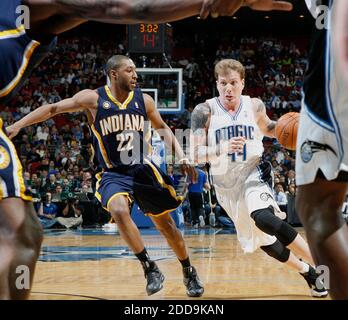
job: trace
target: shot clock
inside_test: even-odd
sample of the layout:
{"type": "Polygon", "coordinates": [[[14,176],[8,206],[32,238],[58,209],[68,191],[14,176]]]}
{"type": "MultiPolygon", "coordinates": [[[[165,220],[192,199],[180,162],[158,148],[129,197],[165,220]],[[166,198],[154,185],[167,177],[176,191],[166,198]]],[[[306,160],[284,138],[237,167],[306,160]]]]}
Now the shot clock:
{"type": "Polygon", "coordinates": [[[167,24],[148,24],[142,23],[135,25],[128,25],[127,31],[128,33],[128,40],[129,52],[140,53],[162,53],[167,51],[168,47],[168,41],[170,37],[171,32],[167,32],[169,28],[167,24]]]}

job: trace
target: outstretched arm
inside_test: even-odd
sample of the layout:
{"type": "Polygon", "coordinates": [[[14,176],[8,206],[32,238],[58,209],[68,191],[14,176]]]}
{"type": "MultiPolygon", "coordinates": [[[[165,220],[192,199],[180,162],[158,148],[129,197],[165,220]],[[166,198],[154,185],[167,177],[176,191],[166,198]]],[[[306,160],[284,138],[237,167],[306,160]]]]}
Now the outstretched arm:
{"type": "Polygon", "coordinates": [[[180,165],[183,174],[187,174],[192,181],[196,181],[197,175],[194,167],[190,163],[189,159],[186,157],[184,152],[178,141],[171,130],[168,126],[163,120],[155,105],[153,98],[147,94],[143,94],[144,98],[146,110],[148,118],[151,122],[152,127],[158,132],[160,136],[164,141],[167,147],[171,149],[174,153],[180,165]]]}
{"type": "Polygon", "coordinates": [[[186,158],[184,152],[181,147],[179,143],[171,130],[162,118],[155,105],[153,98],[147,94],[143,94],[148,118],[151,122],[152,127],[158,132],[160,136],[164,141],[167,147],[174,153],[178,160],[186,158]]]}
{"type": "Polygon", "coordinates": [[[266,107],[262,101],[260,99],[256,98],[252,98],[253,107],[254,115],[256,121],[261,131],[264,135],[268,137],[275,138],[275,132],[276,122],[271,120],[268,116],[266,112],[266,107]]]}
{"type": "Polygon", "coordinates": [[[76,112],[88,109],[92,109],[97,107],[98,96],[96,92],[92,90],[87,89],[80,92],[75,95],[71,98],[65,99],[53,104],[49,104],[41,106],[10,126],[6,128],[7,133],[10,138],[16,136],[21,129],[31,125],[37,123],[43,122],[59,114],[64,113],[76,112]]]}
{"type": "Polygon", "coordinates": [[[202,18],[206,18],[210,13],[214,18],[220,15],[225,16],[231,16],[243,5],[250,6],[258,10],[291,10],[292,6],[286,1],[262,0],[25,0],[26,3],[32,6],[40,5],[57,9],[57,14],[63,14],[88,20],[92,20],[110,23],[115,23],[168,22],[183,19],[192,16],[200,14],[202,18]]]}

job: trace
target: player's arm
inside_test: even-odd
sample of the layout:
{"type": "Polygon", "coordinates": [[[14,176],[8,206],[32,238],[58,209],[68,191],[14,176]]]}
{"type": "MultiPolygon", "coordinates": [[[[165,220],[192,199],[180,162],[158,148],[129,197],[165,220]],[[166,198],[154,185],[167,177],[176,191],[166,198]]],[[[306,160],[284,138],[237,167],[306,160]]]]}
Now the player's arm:
{"type": "Polygon", "coordinates": [[[9,136],[11,138],[17,135],[20,130],[28,126],[38,123],[43,122],[59,114],[64,113],[76,112],[88,109],[95,109],[97,106],[98,94],[92,90],[86,89],[76,94],[71,98],[64,99],[56,103],[44,105],[36,109],[17,122],[6,128],[7,133],[9,136]]]}
{"type": "Polygon", "coordinates": [[[194,156],[195,163],[202,164],[218,159],[222,155],[228,156],[226,154],[237,152],[241,152],[245,143],[245,137],[239,137],[231,138],[229,141],[221,140],[218,146],[208,146],[207,140],[209,124],[210,124],[211,112],[209,104],[205,102],[200,104],[195,107],[192,113],[191,118],[191,137],[190,141],[194,156]]]}
{"type": "Polygon", "coordinates": [[[276,122],[271,120],[268,116],[266,112],[266,107],[265,105],[260,99],[256,98],[252,98],[254,116],[258,126],[263,134],[268,137],[275,138],[275,132],[276,122]]]}
{"type": "Polygon", "coordinates": [[[210,120],[211,115],[211,111],[208,103],[205,102],[200,104],[195,107],[191,115],[191,135],[190,144],[193,149],[194,161],[198,164],[206,163],[218,156],[218,150],[211,148],[209,149],[207,145],[207,137],[210,120]]]}
{"type": "Polygon", "coordinates": [[[254,10],[261,11],[270,11],[274,10],[287,11],[291,11],[293,7],[291,3],[288,1],[284,1],[264,0],[245,0],[243,6],[247,6],[250,8],[254,10]]]}
{"type": "Polygon", "coordinates": [[[194,168],[190,163],[190,160],[186,156],[182,148],[171,130],[162,118],[155,105],[153,98],[147,94],[143,94],[147,115],[150,121],[152,126],[159,134],[161,138],[165,142],[166,146],[172,150],[176,156],[181,167],[181,171],[187,174],[192,181],[195,181],[197,177],[197,174],[194,168]]]}
{"type": "Polygon", "coordinates": [[[169,148],[175,153],[176,157],[180,160],[185,158],[185,155],[181,147],[170,128],[168,126],[164,121],[161,116],[156,107],[153,98],[147,94],[143,94],[148,118],[150,121],[152,126],[159,134],[164,141],[168,148],[169,148]]]}
{"type": "Polygon", "coordinates": [[[56,7],[57,13],[69,15],[89,20],[94,20],[109,23],[128,23],[151,22],[151,23],[168,22],[183,19],[192,16],[200,14],[202,18],[206,18],[210,13],[214,18],[220,15],[225,16],[231,16],[243,5],[249,6],[256,10],[291,10],[291,4],[285,1],[263,0],[179,0],[112,0],[25,0],[30,5],[46,5],[56,7]]]}

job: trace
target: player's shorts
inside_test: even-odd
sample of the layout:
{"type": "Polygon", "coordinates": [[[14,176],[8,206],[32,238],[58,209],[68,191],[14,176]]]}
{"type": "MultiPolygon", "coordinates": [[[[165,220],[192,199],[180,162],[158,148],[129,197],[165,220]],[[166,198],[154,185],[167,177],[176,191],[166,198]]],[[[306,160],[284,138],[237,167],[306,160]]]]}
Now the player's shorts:
{"type": "Polygon", "coordinates": [[[252,170],[245,179],[240,171],[240,181],[236,180],[232,187],[228,188],[222,187],[214,184],[218,201],[232,220],[235,226],[238,240],[242,248],[245,253],[251,253],[262,246],[267,246],[272,244],[277,240],[275,236],[268,235],[262,231],[256,226],[254,220],[250,217],[253,211],[258,210],[272,206],[276,215],[281,219],[285,219],[285,214],[281,212],[274,198],[273,191],[269,184],[272,178],[270,165],[268,162],[264,162],[252,170]]]}
{"type": "Polygon", "coordinates": [[[314,39],[310,56],[308,73],[305,78],[304,89],[297,144],[296,161],[296,184],[303,185],[313,183],[318,174],[328,180],[334,180],[348,182],[348,91],[342,76],[342,72],[337,65],[332,46],[331,34],[327,29],[315,30],[314,39]]]}
{"type": "Polygon", "coordinates": [[[30,38],[27,34],[24,25],[18,26],[15,24],[22,21],[20,18],[21,10],[17,10],[23,1],[21,0],[1,0],[0,5],[0,71],[0,103],[4,103],[14,97],[30,74],[34,67],[40,63],[56,46],[57,40],[55,36],[46,36],[45,42],[39,42],[30,38]]]}
{"type": "Polygon", "coordinates": [[[14,197],[21,198],[26,201],[31,201],[32,199],[29,191],[26,186],[23,174],[23,169],[18,157],[14,146],[3,130],[3,123],[0,117],[0,201],[5,198],[14,197]]]}
{"type": "Polygon", "coordinates": [[[118,196],[125,196],[131,204],[134,200],[141,210],[147,215],[151,215],[156,216],[174,211],[183,202],[183,197],[177,195],[170,178],[166,175],[153,163],[149,162],[145,164],[139,164],[117,168],[97,174],[97,185],[96,196],[105,210],[110,211],[110,204],[113,199],[118,196]]]}

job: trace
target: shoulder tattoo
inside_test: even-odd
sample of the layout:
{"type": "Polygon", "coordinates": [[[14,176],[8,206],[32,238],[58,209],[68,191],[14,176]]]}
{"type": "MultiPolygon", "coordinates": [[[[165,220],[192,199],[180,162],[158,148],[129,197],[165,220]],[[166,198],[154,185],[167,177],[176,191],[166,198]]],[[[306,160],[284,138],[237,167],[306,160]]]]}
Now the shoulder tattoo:
{"type": "Polygon", "coordinates": [[[202,103],[198,105],[197,105],[194,109],[191,116],[191,128],[194,133],[198,130],[201,131],[198,129],[205,129],[211,113],[208,103],[202,103]]]}

